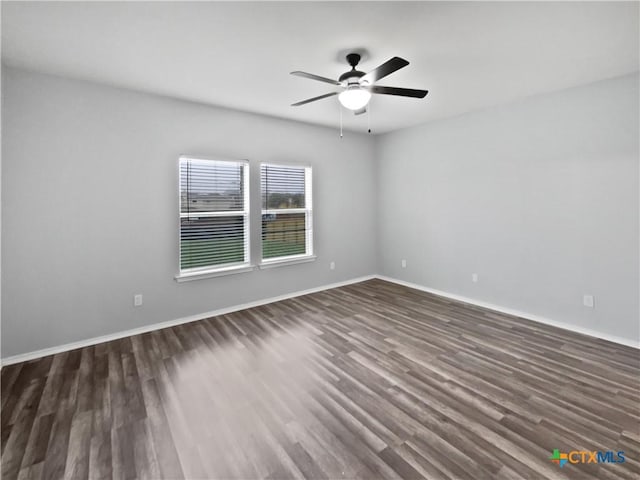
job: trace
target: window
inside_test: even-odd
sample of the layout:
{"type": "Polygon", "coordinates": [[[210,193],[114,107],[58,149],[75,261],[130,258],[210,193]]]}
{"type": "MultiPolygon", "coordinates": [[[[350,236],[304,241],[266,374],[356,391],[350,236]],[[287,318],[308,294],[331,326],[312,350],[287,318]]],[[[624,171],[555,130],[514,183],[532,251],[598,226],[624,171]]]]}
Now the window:
{"type": "Polygon", "coordinates": [[[196,275],[208,272],[231,270],[249,266],[249,202],[248,163],[244,161],[231,161],[209,160],[187,157],[181,157],[179,161],[180,207],[180,257],[179,264],[181,277],[196,275]]]}
{"type": "Polygon", "coordinates": [[[263,264],[309,257],[313,256],[312,233],[312,172],[310,167],[289,166],[266,164],[261,164],[262,227],[262,254],[263,264]]]}

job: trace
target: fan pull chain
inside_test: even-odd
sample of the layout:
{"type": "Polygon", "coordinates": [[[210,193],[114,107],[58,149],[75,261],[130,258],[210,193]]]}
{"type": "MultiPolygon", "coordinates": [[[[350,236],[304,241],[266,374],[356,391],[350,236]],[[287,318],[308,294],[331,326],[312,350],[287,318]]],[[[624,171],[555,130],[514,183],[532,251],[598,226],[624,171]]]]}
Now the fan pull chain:
{"type": "Polygon", "coordinates": [[[339,103],[340,115],[340,138],[343,138],[343,116],[342,107],[339,103]]]}
{"type": "Polygon", "coordinates": [[[368,132],[370,135],[371,131],[371,102],[370,102],[367,109],[368,127],[368,132]]]}

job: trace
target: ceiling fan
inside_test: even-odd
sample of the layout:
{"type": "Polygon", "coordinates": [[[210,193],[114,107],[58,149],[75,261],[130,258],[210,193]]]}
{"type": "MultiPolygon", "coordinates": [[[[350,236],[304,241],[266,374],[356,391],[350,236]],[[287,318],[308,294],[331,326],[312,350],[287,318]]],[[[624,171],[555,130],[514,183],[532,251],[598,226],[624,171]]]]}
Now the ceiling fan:
{"type": "Polygon", "coordinates": [[[332,92],[295,103],[290,106],[299,106],[322,99],[337,95],[340,102],[345,108],[352,110],[358,115],[366,112],[366,108],[372,94],[380,94],[419,98],[423,98],[428,94],[427,90],[408,89],[375,85],[375,82],[408,65],[408,61],[399,57],[394,57],[366,74],[355,69],[362,57],[357,53],[350,53],[345,57],[352,69],[343,74],[336,80],[300,71],[290,72],[294,75],[331,84],[342,88],[341,91],[332,92]]]}

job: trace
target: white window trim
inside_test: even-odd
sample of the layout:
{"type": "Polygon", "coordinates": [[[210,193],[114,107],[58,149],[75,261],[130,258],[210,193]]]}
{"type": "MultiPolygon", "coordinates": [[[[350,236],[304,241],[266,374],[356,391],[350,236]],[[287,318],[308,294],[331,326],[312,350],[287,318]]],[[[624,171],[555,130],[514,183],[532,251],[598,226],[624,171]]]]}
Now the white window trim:
{"type": "Polygon", "coordinates": [[[312,167],[305,167],[305,208],[307,211],[305,218],[306,223],[305,228],[308,233],[306,239],[307,244],[306,249],[307,255],[314,256],[313,243],[313,199],[312,176],[312,167]]]}
{"type": "MultiPolygon", "coordinates": [[[[284,214],[305,213],[305,254],[280,257],[263,258],[262,245],[262,231],[260,240],[261,252],[261,261],[258,265],[260,269],[266,269],[293,264],[311,262],[317,258],[313,249],[313,210],[312,167],[308,165],[265,163],[260,163],[260,172],[263,165],[277,167],[300,168],[304,168],[305,174],[305,208],[279,209],[261,209],[261,216],[267,214],[284,214]]],[[[262,182],[262,177],[259,181],[262,182]]]]}
{"type": "Polygon", "coordinates": [[[317,256],[312,254],[304,254],[302,255],[289,256],[281,257],[276,257],[264,260],[257,266],[261,269],[266,269],[275,268],[288,265],[304,263],[312,262],[316,260],[317,256]]]}
{"type": "Polygon", "coordinates": [[[199,271],[192,271],[175,275],[175,280],[180,283],[185,282],[202,279],[211,278],[242,273],[253,271],[256,267],[252,265],[247,265],[243,263],[243,264],[231,266],[227,266],[223,268],[218,268],[214,270],[210,269],[199,271]]]}
{"type": "Polygon", "coordinates": [[[193,155],[180,155],[178,162],[178,204],[179,220],[193,216],[203,217],[226,216],[243,216],[246,239],[244,247],[244,254],[245,262],[216,266],[181,269],[181,234],[180,223],[178,223],[178,273],[173,277],[177,282],[181,282],[247,272],[254,270],[255,266],[251,264],[250,211],[250,170],[248,160],[227,159],[193,155]],[[242,164],[243,174],[244,207],[242,211],[204,212],[195,212],[191,214],[181,213],[180,168],[181,160],[198,160],[228,162],[242,164]]]}

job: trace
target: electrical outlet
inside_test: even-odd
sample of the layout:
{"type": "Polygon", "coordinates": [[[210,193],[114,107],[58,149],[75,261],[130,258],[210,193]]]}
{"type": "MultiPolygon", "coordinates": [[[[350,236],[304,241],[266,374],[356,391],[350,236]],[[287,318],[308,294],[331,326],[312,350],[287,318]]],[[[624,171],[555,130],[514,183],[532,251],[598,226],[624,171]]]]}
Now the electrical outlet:
{"type": "Polygon", "coordinates": [[[334,261],[331,261],[330,264],[330,270],[335,270],[335,266],[336,266],[334,261]]]}
{"type": "Polygon", "coordinates": [[[590,308],[594,308],[594,299],[593,295],[589,295],[585,294],[583,297],[583,305],[586,307],[590,308]]]}
{"type": "Polygon", "coordinates": [[[401,262],[401,266],[402,268],[406,268],[407,267],[407,263],[406,259],[402,259],[401,262]]]}
{"type": "Polygon", "coordinates": [[[134,297],[134,306],[141,306],[143,303],[143,298],[142,294],[135,294],[134,297]]]}
{"type": "Polygon", "coordinates": [[[477,273],[473,273],[471,276],[471,278],[472,282],[477,283],[479,278],[478,274],[477,273]]]}

